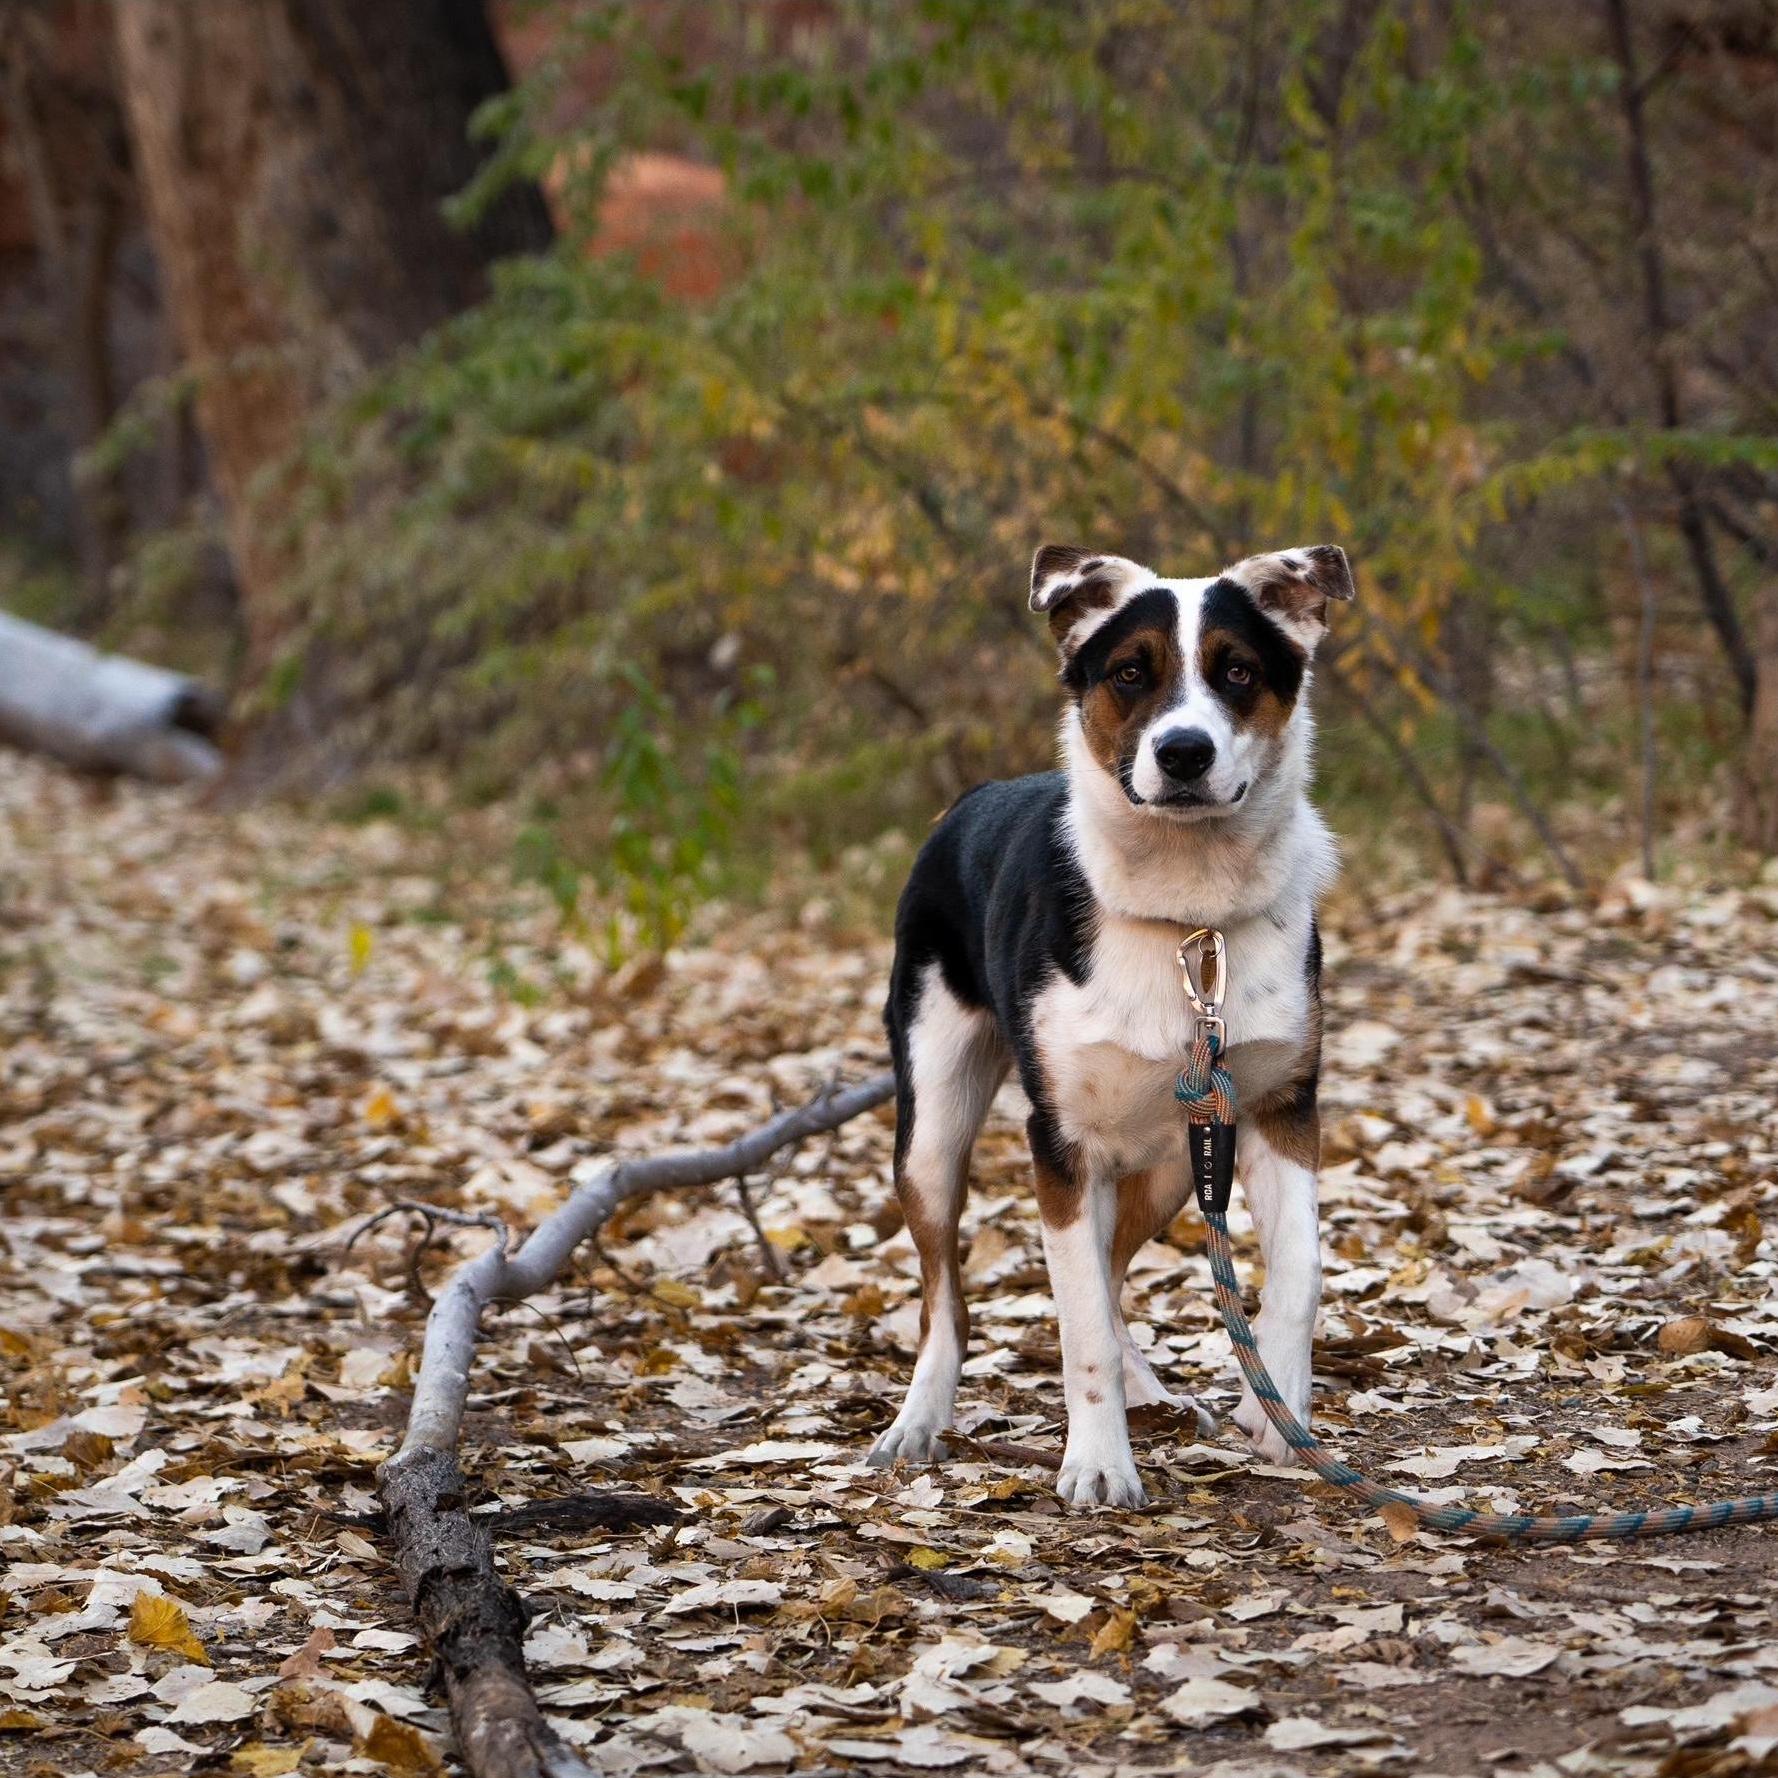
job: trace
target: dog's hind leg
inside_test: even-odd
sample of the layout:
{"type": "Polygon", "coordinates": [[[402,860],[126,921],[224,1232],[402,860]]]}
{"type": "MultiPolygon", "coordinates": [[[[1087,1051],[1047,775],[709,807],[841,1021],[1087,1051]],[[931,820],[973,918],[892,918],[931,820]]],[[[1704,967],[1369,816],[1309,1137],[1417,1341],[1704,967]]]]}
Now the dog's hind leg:
{"type": "Polygon", "coordinates": [[[935,962],[922,972],[911,1013],[892,1034],[895,1040],[898,1090],[895,1182],[900,1205],[919,1258],[922,1288],[920,1346],[907,1396],[893,1424],[877,1439],[868,1460],[875,1467],[902,1460],[927,1463],[944,1454],[939,1436],[951,1424],[969,1327],[959,1261],[958,1235],[972,1148],[992,1098],[1007,1070],[1008,1060],[989,1012],[964,1005],[948,988],[935,962]]]}
{"type": "Polygon", "coordinates": [[[1118,1336],[1122,1347],[1126,1407],[1160,1405],[1195,1415],[1200,1436],[1211,1437],[1216,1432],[1216,1421],[1190,1394],[1169,1390],[1132,1339],[1123,1316],[1121,1298],[1128,1267],[1136,1252],[1169,1224],[1192,1195],[1189,1167],[1184,1157],[1119,1179],[1117,1191],[1117,1220],[1113,1235],[1112,1272],[1116,1290],[1118,1336]]]}

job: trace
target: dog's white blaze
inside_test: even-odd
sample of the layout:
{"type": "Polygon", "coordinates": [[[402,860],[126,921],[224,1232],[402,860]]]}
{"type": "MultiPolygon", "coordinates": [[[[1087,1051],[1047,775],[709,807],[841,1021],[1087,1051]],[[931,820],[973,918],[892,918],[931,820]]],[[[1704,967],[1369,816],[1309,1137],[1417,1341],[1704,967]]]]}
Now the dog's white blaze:
{"type": "Polygon", "coordinates": [[[1179,694],[1171,705],[1153,717],[1138,744],[1131,785],[1145,801],[1156,801],[1171,787],[1156,758],[1155,747],[1171,731],[1182,728],[1203,730],[1215,746],[1215,759],[1199,785],[1205,794],[1219,804],[1229,804],[1244,787],[1250,792],[1277,750],[1276,741],[1237,728],[1227,707],[1204,679],[1199,656],[1203,596],[1215,579],[1155,581],[1175,595],[1178,608],[1176,643],[1183,668],[1179,694]]]}
{"type": "MultiPolygon", "coordinates": [[[[1241,1125],[1237,1143],[1237,1170],[1260,1240],[1266,1268],[1261,1312],[1254,1327],[1259,1353],[1282,1398],[1299,1421],[1306,1425],[1310,1415],[1312,1342],[1321,1284],[1317,1183],[1314,1171],[1279,1154],[1253,1125],[1241,1125]]],[[[1271,1461],[1290,1461],[1289,1449],[1267,1419],[1252,1392],[1244,1383],[1235,1421],[1271,1461]]]]}
{"type": "Polygon", "coordinates": [[[1068,1428],[1058,1492],[1068,1504],[1137,1507],[1146,1501],[1129,1443],[1124,1382],[1124,1344],[1109,1262],[1116,1207],[1114,1180],[1097,1175],[1088,1182],[1079,1214],[1063,1229],[1043,1228],[1043,1238],[1060,1331],[1068,1428]]]}
{"type": "MultiPolygon", "coordinates": [[[[971,1150],[989,1105],[1009,1064],[990,1013],[965,1007],[947,987],[935,962],[922,975],[916,1013],[907,1039],[914,1098],[913,1134],[903,1163],[904,1188],[913,1196],[923,1229],[949,1231],[961,1217],[971,1150]]],[[[871,1454],[882,1463],[901,1457],[929,1461],[938,1435],[951,1424],[964,1353],[955,1333],[957,1282],[940,1269],[928,1303],[927,1328],[902,1409],[871,1454]]]]}

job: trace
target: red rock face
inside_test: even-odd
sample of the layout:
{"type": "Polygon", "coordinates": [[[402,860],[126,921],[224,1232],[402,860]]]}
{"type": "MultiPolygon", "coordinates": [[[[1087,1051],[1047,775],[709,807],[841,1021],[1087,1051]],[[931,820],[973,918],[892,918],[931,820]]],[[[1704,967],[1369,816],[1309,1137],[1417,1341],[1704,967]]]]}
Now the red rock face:
{"type": "MultiPolygon", "coordinates": [[[[609,176],[587,250],[594,255],[633,251],[641,269],[672,295],[689,302],[709,301],[739,272],[739,258],[721,229],[727,182],[720,170],[671,152],[644,150],[625,157],[609,176]]],[[[495,28],[516,80],[561,46],[564,16],[555,10],[497,4],[493,9],[495,28]]],[[[548,123],[567,130],[606,99],[618,75],[616,59],[604,46],[587,45],[571,67],[548,123]]],[[[723,53],[713,12],[700,7],[659,9],[662,43],[690,68],[717,63],[723,53]]],[[[779,0],[764,9],[770,30],[782,40],[830,26],[835,16],[832,0],[779,0]]],[[[564,202],[570,168],[558,163],[543,181],[557,224],[566,231],[574,225],[564,202]]]]}

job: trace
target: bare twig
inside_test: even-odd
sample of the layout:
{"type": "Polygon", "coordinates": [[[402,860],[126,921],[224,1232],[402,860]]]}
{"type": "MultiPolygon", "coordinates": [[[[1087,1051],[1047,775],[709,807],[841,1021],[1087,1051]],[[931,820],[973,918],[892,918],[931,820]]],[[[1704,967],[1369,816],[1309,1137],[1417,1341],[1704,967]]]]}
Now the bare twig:
{"type": "Polygon", "coordinates": [[[1062,1458],[1052,1449],[1029,1446],[1010,1441],[977,1438],[951,1431],[946,1437],[968,1453],[1014,1467],[1039,1467],[1051,1470],[1060,1470],[1062,1458]]]}
{"type": "Polygon", "coordinates": [[[1641,848],[1643,876],[1651,882],[1655,873],[1654,838],[1656,747],[1654,716],[1654,649],[1656,606],[1654,589],[1647,568],[1640,531],[1628,502],[1620,499],[1618,505],[1628,544],[1632,574],[1639,593],[1640,609],[1637,667],[1641,762],[1641,848]]]}
{"type": "Polygon", "coordinates": [[[490,1212],[462,1212],[416,1200],[399,1200],[368,1218],[343,1242],[342,1255],[349,1253],[363,1235],[399,1214],[421,1218],[422,1229],[419,1239],[408,1249],[405,1262],[406,1276],[410,1296],[429,1307],[434,1299],[426,1289],[420,1273],[420,1265],[431,1245],[440,1222],[462,1227],[480,1227],[494,1231],[503,1250],[507,1239],[506,1225],[490,1212]]]}
{"type": "Polygon", "coordinates": [[[1477,751],[1487,758],[1523,816],[1527,820],[1569,887],[1579,892],[1586,888],[1585,879],[1562,845],[1549,820],[1516,767],[1418,644],[1373,609],[1366,621],[1385,636],[1394,661],[1420,680],[1446,707],[1477,751]]]}
{"type": "Polygon", "coordinates": [[[447,1222],[493,1227],[492,1245],[454,1272],[432,1306],[403,1444],[379,1474],[379,1493],[403,1586],[444,1682],[461,1758],[473,1778],[588,1778],[591,1769],[559,1738],[544,1717],[528,1682],[522,1649],[527,1614],[521,1598],[495,1571],[488,1526],[472,1518],[458,1449],[482,1313],[494,1303],[522,1301],[560,1278],[580,1244],[596,1235],[622,1203],[655,1192],[707,1185],[759,1171],[781,1150],[842,1124],[886,1101],[893,1092],[893,1077],[884,1072],[846,1090],[829,1089],[721,1147],[607,1163],[509,1255],[507,1230],[496,1221],[406,1202],[372,1218],[365,1228],[405,1209],[447,1222]]]}
{"type": "Polygon", "coordinates": [[[1352,705],[1364,723],[1384,747],[1399,772],[1436,827],[1446,856],[1458,885],[1469,885],[1469,839],[1441,803],[1417,760],[1366,695],[1332,659],[1324,659],[1317,665],[1317,675],[1352,705]]]}
{"type": "Polygon", "coordinates": [[[735,1181],[738,1196],[744,1216],[749,1224],[767,1270],[776,1282],[784,1283],[788,1275],[781,1256],[774,1247],[762,1226],[745,1175],[738,1175],[735,1181]]]}

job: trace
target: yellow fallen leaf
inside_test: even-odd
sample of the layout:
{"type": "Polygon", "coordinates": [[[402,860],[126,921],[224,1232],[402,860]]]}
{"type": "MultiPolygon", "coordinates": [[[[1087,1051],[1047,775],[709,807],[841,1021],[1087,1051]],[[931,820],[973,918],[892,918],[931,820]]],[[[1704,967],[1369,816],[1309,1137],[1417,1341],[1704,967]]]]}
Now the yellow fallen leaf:
{"type": "Polygon", "coordinates": [[[907,1559],[910,1566],[921,1571],[930,1572],[947,1567],[949,1559],[944,1553],[926,1546],[919,1546],[912,1550],[907,1559]]]}
{"type": "Polygon", "coordinates": [[[364,1121],[374,1128],[386,1128],[400,1121],[401,1113],[399,1105],[391,1091],[385,1086],[379,1085],[367,1100],[363,1112],[364,1121]]]}
{"type": "Polygon", "coordinates": [[[302,1762],[303,1747],[299,1745],[276,1747],[261,1743],[254,1743],[236,1750],[231,1757],[231,1770],[245,1774],[247,1778],[282,1778],[298,1769],[302,1762]]]}
{"type": "Polygon", "coordinates": [[[361,923],[354,923],[350,929],[348,942],[351,967],[354,975],[362,974],[370,962],[374,941],[370,928],[361,923]]]}
{"type": "Polygon", "coordinates": [[[1024,1650],[1008,1646],[997,1646],[990,1657],[972,1670],[982,1677],[1004,1679],[1017,1671],[1027,1662],[1027,1655],[1024,1650]]]}
{"type": "Polygon", "coordinates": [[[700,1306],[702,1300],[700,1291],[690,1285],[678,1280],[668,1278],[655,1281],[650,1292],[657,1300],[671,1307],[688,1309],[700,1306]]]}
{"type": "Polygon", "coordinates": [[[380,1763],[391,1771],[410,1774],[428,1774],[442,1770],[440,1758],[425,1737],[415,1728],[386,1715],[379,1715],[359,1743],[358,1753],[380,1763]]]}
{"type": "Polygon", "coordinates": [[[410,1350],[403,1348],[379,1374],[376,1380],[378,1387],[407,1390],[413,1384],[413,1356],[410,1350]]]}
{"type": "Polygon", "coordinates": [[[0,1733],[20,1733],[37,1731],[45,1726],[42,1719],[27,1709],[13,1707],[0,1710],[0,1733]]]}
{"type": "Polygon", "coordinates": [[[167,1650],[207,1666],[211,1664],[209,1657],[194,1633],[183,1607],[175,1599],[142,1591],[134,1598],[127,1632],[129,1640],[146,1647],[167,1650]]]}

